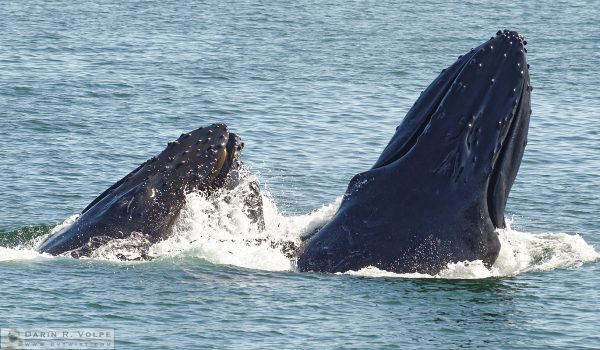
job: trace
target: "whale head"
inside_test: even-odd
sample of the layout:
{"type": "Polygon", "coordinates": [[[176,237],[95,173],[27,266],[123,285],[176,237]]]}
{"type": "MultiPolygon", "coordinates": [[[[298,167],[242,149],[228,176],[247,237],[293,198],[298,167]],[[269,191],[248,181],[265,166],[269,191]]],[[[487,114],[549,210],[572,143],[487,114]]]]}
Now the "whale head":
{"type": "Polygon", "coordinates": [[[371,265],[393,271],[435,273],[452,261],[481,260],[488,266],[494,262],[501,247],[495,229],[505,227],[504,213],[509,193],[520,165],[526,143],[530,114],[530,96],[531,90],[524,38],[515,31],[497,31],[496,36],[464,55],[441,73],[416,101],[371,169],[357,175],[351,180],[339,210],[332,220],[309,241],[298,261],[298,269],[333,272],[358,269],[371,265]]]}
{"type": "Polygon", "coordinates": [[[530,113],[530,94],[531,90],[524,38],[516,32],[506,30],[499,32],[487,42],[472,50],[443,72],[424,92],[412,108],[375,164],[372,169],[405,167],[406,162],[416,171],[444,178],[447,183],[446,188],[458,192],[478,190],[479,194],[485,194],[489,217],[494,227],[505,228],[504,211],[511,187],[516,177],[526,144],[530,113]],[[418,162],[410,162],[411,158],[422,159],[418,162]]]}
{"type": "MultiPolygon", "coordinates": [[[[97,245],[114,238],[125,238],[134,232],[143,233],[152,243],[166,238],[175,219],[186,202],[186,194],[193,192],[198,192],[208,195],[219,189],[231,189],[238,185],[241,163],[239,158],[244,145],[236,134],[230,133],[225,124],[214,124],[182,135],[176,140],[170,143],[160,154],[148,160],[101,194],[84,209],[78,219],[68,228],[55,234],[42,243],[37,250],[52,254],[59,254],[77,249],[76,255],[88,255],[97,245]]],[[[246,211],[256,222],[262,222],[262,200],[258,192],[257,184],[251,182],[246,202],[254,205],[246,211]]]]}

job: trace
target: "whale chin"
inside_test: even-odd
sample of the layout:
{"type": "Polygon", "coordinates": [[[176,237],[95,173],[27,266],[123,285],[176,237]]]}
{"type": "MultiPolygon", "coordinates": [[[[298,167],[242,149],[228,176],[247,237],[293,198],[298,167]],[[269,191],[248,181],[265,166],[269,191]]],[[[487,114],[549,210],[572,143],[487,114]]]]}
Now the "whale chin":
{"type": "Polygon", "coordinates": [[[417,272],[435,274],[452,262],[482,260],[488,267],[493,264],[501,248],[495,229],[504,227],[504,212],[509,193],[518,171],[526,144],[530,113],[530,87],[525,41],[517,32],[505,30],[464,55],[439,75],[417,100],[372,168],[355,176],[350,182],[339,209],[334,218],[308,241],[298,259],[298,270],[305,271],[341,272],[372,266],[399,273],[417,272]]]}

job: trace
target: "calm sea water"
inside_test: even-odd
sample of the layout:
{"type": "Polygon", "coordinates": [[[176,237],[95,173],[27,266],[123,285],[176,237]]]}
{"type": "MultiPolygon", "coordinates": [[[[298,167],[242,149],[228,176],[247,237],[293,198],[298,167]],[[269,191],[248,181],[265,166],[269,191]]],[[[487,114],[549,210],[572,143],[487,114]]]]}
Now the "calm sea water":
{"type": "Polygon", "coordinates": [[[380,1],[209,1],[189,3],[178,1],[57,1],[25,0],[0,3],[0,150],[0,327],[114,327],[118,349],[213,348],[219,349],[312,348],[335,349],[431,348],[600,349],[600,268],[594,248],[600,246],[600,24],[600,9],[594,1],[519,2],[477,1],[420,1],[412,3],[380,1]],[[183,132],[215,122],[226,122],[246,143],[243,158],[270,194],[268,229],[270,236],[291,235],[331,216],[336,204],[308,213],[336,201],[353,175],[371,166],[417,96],[444,68],[502,28],[517,29],[527,37],[533,94],[529,144],[506,211],[513,222],[503,241],[503,256],[494,273],[482,272],[471,266],[460,266],[440,278],[410,278],[374,271],[342,275],[298,274],[280,254],[264,247],[250,247],[237,239],[253,235],[236,223],[218,225],[202,216],[208,204],[191,197],[187,220],[178,237],[202,239],[191,247],[178,241],[159,247],[161,258],[146,263],[121,263],[106,256],[88,260],[43,257],[30,250],[32,242],[83,208],[102,191],[183,132]]]}

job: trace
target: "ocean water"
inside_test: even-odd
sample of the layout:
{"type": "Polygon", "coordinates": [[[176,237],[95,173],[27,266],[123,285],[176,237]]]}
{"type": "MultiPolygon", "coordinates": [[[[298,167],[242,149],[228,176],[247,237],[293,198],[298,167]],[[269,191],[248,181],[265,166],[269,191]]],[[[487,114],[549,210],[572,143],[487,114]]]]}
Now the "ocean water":
{"type": "Polygon", "coordinates": [[[117,349],[381,349],[482,348],[515,349],[600,349],[600,234],[600,24],[600,9],[594,1],[517,2],[476,1],[272,1],[77,1],[8,0],[0,6],[0,327],[113,328],[117,349]],[[500,232],[503,250],[490,271],[477,262],[453,264],[438,275],[399,275],[371,268],[340,274],[300,273],[272,242],[295,239],[331,218],[351,176],[372,166],[419,93],[459,56],[505,27],[519,31],[527,37],[533,89],[529,143],[506,210],[511,227],[500,232]],[[242,158],[263,188],[267,229],[261,233],[243,218],[239,203],[190,195],[172,238],[151,247],[155,260],[148,262],[120,262],[117,253],[137,254],[116,242],[86,260],[39,255],[32,249],[53,230],[70,223],[93,198],[182,133],[216,122],[224,122],[246,142],[242,158]]]}

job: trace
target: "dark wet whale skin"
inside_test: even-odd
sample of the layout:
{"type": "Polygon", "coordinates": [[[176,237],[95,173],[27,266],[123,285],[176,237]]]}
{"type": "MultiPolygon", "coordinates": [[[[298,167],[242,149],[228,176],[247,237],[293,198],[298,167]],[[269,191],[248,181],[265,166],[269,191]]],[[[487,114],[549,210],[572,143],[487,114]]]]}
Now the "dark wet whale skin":
{"type": "Polygon", "coordinates": [[[372,169],[357,175],[351,180],[341,205],[333,219],[308,241],[297,262],[299,271],[342,272],[372,266],[399,273],[417,272],[435,274],[451,262],[481,260],[489,267],[496,260],[501,246],[495,229],[505,227],[504,214],[507,198],[521,162],[526,143],[530,114],[530,86],[525,41],[518,33],[505,30],[465,55],[443,72],[422,94],[408,113],[372,169]]]}
{"type": "MultiPolygon", "coordinates": [[[[229,132],[225,124],[214,124],[182,135],[175,141],[169,143],[166,149],[157,156],[150,159],[102,193],[83,210],[80,216],[70,227],[51,236],[39,246],[38,251],[55,255],[69,252],[76,257],[90,254],[98,246],[112,239],[119,238],[126,238],[135,232],[143,233],[150,242],[157,242],[167,237],[172,223],[185,204],[185,197],[187,193],[198,191],[207,194],[221,188],[231,188],[237,185],[240,166],[239,156],[243,146],[239,137],[229,132]]],[[[251,206],[248,213],[258,222],[262,222],[262,201],[256,184],[251,184],[250,195],[246,202],[251,206]]]]}

